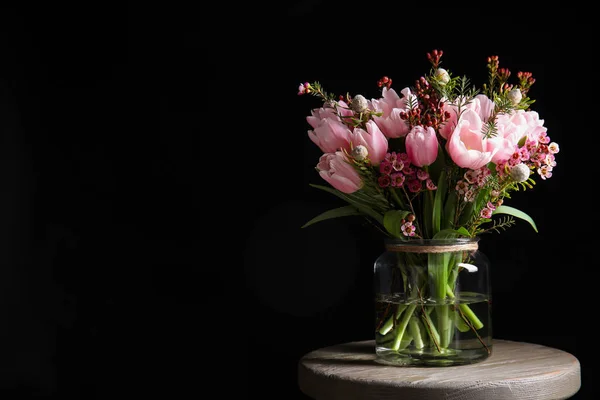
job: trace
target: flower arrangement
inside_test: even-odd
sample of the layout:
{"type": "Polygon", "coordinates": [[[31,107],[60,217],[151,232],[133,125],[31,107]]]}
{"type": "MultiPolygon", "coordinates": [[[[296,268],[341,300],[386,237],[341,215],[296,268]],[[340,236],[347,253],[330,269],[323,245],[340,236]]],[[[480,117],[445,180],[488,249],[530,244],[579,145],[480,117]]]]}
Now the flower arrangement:
{"type": "Polygon", "coordinates": [[[489,80],[481,90],[474,87],[467,77],[454,75],[440,66],[443,51],[434,50],[426,55],[432,66],[429,74],[418,79],[413,87],[405,87],[399,94],[391,88],[392,79],[385,77],[378,81],[382,93],[380,98],[368,100],[362,95],[335,96],[326,92],[318,82],[300,84],[298,95],[312,94],[324,100],[322,107],[313,109],[307,120],[311,127],[307,135],[323,152],[316,167],[320,175],[330,186],[311,185],[332,193],[349,203],[347,207],[331,210],[308,222],[305,226],[330,218],[361,214],[378,224],[386,235],[402,238],[434,238],[440,231],[449,229],[462,236],[473,237],[489,231],[498,231],[514,224],[516,218],[527,220],[537,232],[534,222],[527,214],[504,204],[512,192],[530,189],[535,185],[535,177],[545,180],[551,177],[560,145],[550,141],[544,122],[530,107],[534,102],[527,94],[535,81],[530,72],[518,72],[516,84],[509,83],[511,72],[505,68],[499,68],[498,56],[487,57],[489,80]],[[492,215],[507,214],[506,218],[493,221],[492,215]]]}
{"type": "MultiPolygon", "coordinates": [[[[457,238],[475,238],[487,232],[501,232],[516,223],[516,219],[527,221],[537,231],[534,221],[524,212],[505,204],[513,192],[532,189],[537,180],[550,179],[560,145],[551,141],[543,120],[530,106],[535,102],[528,95],[535,80],[530,72],[517,72],[515,81],[511,83],[511,72],[506,68],[500,68],[498,56],[487,57],[488,81],[479,89],[465,76],[456,75],[441,66],[442,51],[434,50],[426,55],[431,65],[429,72],[398,93],[392,87],[392,79],[384,77],[377,82],[382,95],[369,100],[361,94],[336,96],[325,91],[319,82],[300,84],[298,95],[312,95],[322,99],[322,106],[312,110],[306,121],[312,126],[307,135],[323,153],[315,168],[328,185],[310,185],[342,198],[348,205],[327,211],[307,222],[305,227],[327,219],[362,214],[388,237],[403,241],[457,238]]],[[[412,315],[400,316],[412,308],[406,303],[397,307],[393,317],[382,316],[378,322],[378,344],[397,351],[409,343],[418,347],[424,346],[422,338],[429,337],[439,353],[450,344],[452,320],[460,331],[481,329],[483,324],[466,303],[457,309],[461,317],[453,320],[447,309],[437,308],[437,322],[430,319],[430,313],[424,311],[412,330],[412,315]]],[[[442,304],[455,297],[457,271],[469,267],[468,253],[461,253],[460,259],[438,258],[410,261],[409,265],[428,264],[428,278],[413,272],[413,285],[419,289],[408,296],[428,297],[442,304]]],[[[405,277],[412,274],[403,267],[402,273],[405,277]]]]}

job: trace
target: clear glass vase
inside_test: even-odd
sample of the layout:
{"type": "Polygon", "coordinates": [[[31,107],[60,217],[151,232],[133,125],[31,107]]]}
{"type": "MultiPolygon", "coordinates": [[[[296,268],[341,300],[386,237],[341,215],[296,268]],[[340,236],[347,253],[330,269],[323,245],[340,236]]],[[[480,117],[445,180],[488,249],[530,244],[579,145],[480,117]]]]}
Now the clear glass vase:
{"type": "Polygon", "coordinates": [[[478,238],[411,240],[390,239],[385,241],[386,249],[376,260],[374,266],[375,320],[375,335],[377,362],[390,365],[420,365],[447,366],[476,363],[490,357],[492,350],[491,291],[489,275],[489,260],[478,248],[478,238]]]}

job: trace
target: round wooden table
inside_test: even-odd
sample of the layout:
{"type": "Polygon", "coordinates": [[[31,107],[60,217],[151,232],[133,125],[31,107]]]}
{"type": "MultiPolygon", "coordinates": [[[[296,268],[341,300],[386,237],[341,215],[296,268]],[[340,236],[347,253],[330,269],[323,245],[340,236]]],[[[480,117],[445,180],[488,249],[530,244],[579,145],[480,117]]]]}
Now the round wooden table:
{"type": "Polygon", "coordinates": [[[381,365],[375,362],[374,341],[352,342],[324,348],[308,353],[298,363],[298,384],[303,393],[316,400],[393,399],[422,400],[509,400],[554,400],[571,398],[581,387],[580,363],[577,358],[565,351],[535,344],[494,339],[492,355],[484,361],[474,364],[450,367],[401,367],[381,365]]]}

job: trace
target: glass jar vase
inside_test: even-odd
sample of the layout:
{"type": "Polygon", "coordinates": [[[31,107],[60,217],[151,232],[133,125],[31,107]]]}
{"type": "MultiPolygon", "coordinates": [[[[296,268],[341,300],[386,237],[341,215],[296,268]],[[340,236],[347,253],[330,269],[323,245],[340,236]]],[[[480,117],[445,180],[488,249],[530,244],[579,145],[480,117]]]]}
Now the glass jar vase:
{"type": "Polygon", "coordinates": [[[478,238],[460,238],[456,239],[405,240],[386,239],[385,250],[374,263],[375,324],[376,361],[387,365],[420,365],[447,366],[476,363],[490,357],[492,350],[491,291],[489,275],[489,260],[478,248],[478,238]]]}

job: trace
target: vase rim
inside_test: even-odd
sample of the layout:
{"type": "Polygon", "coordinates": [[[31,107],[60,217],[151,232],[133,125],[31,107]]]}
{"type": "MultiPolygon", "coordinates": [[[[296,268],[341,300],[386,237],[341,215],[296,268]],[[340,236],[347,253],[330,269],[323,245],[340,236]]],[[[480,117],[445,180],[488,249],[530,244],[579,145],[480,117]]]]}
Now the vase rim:
{"type": "Polygon", "coordinates": [[[408,239],[408,240],[397,238],[384,238],[385,244],[392,244],[395,246],[444,246],[455,244],[457,245],[462,244],[476,243],[481,239],[478,237],[466,238],[461,238],[432,239],[408,239]]]}

